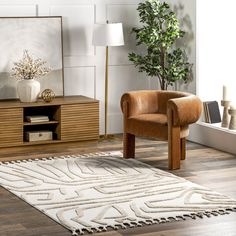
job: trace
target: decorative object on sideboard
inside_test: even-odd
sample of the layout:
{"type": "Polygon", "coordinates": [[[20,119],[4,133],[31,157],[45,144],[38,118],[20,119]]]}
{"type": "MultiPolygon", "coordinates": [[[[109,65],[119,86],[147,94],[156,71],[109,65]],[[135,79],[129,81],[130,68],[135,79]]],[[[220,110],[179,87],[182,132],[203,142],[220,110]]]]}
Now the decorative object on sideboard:
{"type": "Polygon", "coordinates": [[[221,100],[221,106],[223,106],[224,110],[223,108],[223,113],[221,127],[228,128],[229,124],[229,112],[228,112],[229,110],[230,102],[228,98],[228,91],[226,86],[224,84],[223,87],[223,100],[221,100]]]}
{"type": "Polygon", "coordinates": [[[46,141],[50,141],[53,140],[53,132],[49,130],[42,130],[38,131],[29,131],[25,132],[25,140],[28,142],[46,141]]]}
{"type": "Polygon", "coordinates": [[[232,130],[236,130],[236,106],[232,104],[231,103],[229,111],[229,115],[231,116],[229,125],[229,129],[232,130]]]}
{"type": "Polygon", "coordinates": [[[35,79],[37,79],[44,76],[49,73],[51,69],[50,68],[45,66],[46,62],[39,58],[35,59],[29,53],[26,49],[23,53],[23,58],[18,62],[14,62],[14,67],[12,68],[12,72],[11,76],[18,80],[19,80],[17,84],[17,91],[19,98],[21,102],[36,102],[40,92],[40,83],[35,79]]]}
{"type": "Polygon", "coordinates": [[[92,44],[96,46],[106,46],[106,53],[105,74],[105,124],[104,139],[108,138],[107,130],[108,122],[108,71],[108,46],[120,46],[124,45],[123,29],[122,24],[123,23],[108,23],[108,21],[107,20],[107,24],[96,24],[94,27],[92,44]]]}
{"type": "Polygon", "coordinates": [[[34,79],[29,79],[31,80],[24,80],[18,81],[17,86],[17,93],[21,102],[36,102],[39,94],[40,92],[40,85],[39,81],[38,81],[34,79]]]}
{"type": "Polygon", "coordinates": [[[50,102],[55,98],[55,94],[53,90],[51,89],[45,89],[41,94],[41,98],[46,102],[50,102]]]}

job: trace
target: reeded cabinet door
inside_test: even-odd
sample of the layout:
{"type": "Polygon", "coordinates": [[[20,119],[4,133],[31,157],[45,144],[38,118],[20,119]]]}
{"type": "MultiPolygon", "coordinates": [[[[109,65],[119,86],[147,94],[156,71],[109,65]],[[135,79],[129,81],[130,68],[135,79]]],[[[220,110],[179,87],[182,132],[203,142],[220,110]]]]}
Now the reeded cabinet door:
{"type": "Polygon", "coordinates": [[[0,147],[12,146],[16,146],[23,143],[23,108],[3,108],[1,109],[0,110],[0,147]]]}
{"type": "Polygon", "coordinates": [[[73,141],[91,140],[98,139],[99,135],[99,105],[98,101],[93,103],[82,103],[67,105],[62,105],[61,108],[61,140],[64,141],[73,141]]]}

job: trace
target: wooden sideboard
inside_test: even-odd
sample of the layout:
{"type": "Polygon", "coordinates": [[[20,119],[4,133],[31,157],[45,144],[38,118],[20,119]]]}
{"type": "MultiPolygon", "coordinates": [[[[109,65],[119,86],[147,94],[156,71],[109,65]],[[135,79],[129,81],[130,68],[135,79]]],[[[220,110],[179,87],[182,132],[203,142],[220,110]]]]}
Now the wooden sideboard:
{"type": "Polygon", "coordinates": [[[8,100],[0,101],[0,147],[11,147],[31,145],[42,144],[46,144],[77,141],[97,140],[99,136],[99,101],[94,99],[82,96],[67,96],[65,97],[58,97],[49,103],[40,100],[34,103],[23,103],[18,100],[8,100]],[[30,132],[45,131],[51,131],[54,139],[46,141],[31,141],[33,142],[26,141],[25,136],[26,132],[30,132]],[[26,116],[49,116],[49,121],[39,122],[29,122],[26,120],[26,116]]]}

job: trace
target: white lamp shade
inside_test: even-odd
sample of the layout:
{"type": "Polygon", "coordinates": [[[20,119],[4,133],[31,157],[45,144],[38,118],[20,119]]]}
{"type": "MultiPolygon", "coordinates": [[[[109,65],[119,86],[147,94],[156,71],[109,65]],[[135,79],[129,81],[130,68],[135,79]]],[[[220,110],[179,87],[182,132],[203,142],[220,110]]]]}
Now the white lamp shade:
{"type": "Polygon", "coordinates": [[[123,23],[110,23],[108,24],[96,24],[94,25],[93,38],[92,44],[96,46],[119,46],[124,45],[123,29],[122,24],[123,23]]]}

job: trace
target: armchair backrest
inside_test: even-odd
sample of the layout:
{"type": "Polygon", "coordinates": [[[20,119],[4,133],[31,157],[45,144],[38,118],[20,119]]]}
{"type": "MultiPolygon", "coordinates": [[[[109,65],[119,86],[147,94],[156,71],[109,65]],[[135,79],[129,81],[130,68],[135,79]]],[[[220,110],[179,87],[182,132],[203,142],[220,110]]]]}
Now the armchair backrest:
{"type": "Polygon", "coordinates": [[[159,112],[158,111],[158,104],[157,91],[149,90],[143,90],[139,91],[134,91],[128,92],[124,94],[123,95],[121,99],[121,108],[123,112],[127,112],[127,117],[140,114],[155,113],[159,112]],[[126,107],[127,111],[124,111],[124,107],[126,107]]]}
{"type": "Polygon", "coordinates": [[[138,91],[134,91],[128,92],[124,94],[123,95],[121,99],[121,108],[123,112],[127,113],[126,115],[127,117],[136,115],[141,114],[145,114],[156,113],[167,114],[167,103],[169,99],[184,97],[189,96],[190,94],[182,92],[173,91],[151,90],[142,90],[138,91]],[[124,111],[124,106],[126,109],[126,111],[124,111]]]}

